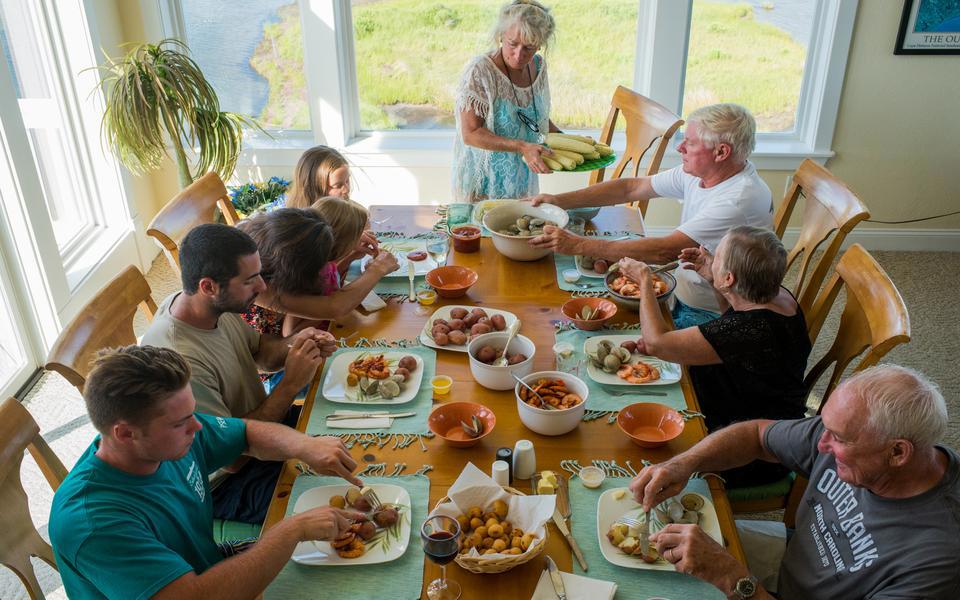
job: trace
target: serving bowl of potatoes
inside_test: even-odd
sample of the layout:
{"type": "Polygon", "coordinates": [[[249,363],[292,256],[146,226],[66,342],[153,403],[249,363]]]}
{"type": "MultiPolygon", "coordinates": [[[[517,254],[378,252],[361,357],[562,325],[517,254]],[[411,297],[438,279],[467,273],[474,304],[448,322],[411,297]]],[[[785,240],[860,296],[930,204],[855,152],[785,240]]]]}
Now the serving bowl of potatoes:
{"type": "Polygon", "coordinates": [[[508,364],[504,366],[496,366],[496,362],[503,354],[509,334],[505,332],[493,332],[475,336],[468,344],[468,352],[471,374],[479,384],[489,389],[501,391],[512,389],[516,383],[511,374],[521,378],[531,372],[536,348],[534,343],[525,336],[517,335],[506,349],[508,364]]]}

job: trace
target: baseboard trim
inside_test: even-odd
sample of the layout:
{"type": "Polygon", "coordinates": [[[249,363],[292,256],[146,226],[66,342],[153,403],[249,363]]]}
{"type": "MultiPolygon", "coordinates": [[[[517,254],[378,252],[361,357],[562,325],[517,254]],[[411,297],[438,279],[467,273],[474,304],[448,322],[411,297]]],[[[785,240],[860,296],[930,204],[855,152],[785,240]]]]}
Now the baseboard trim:
{"type": "MultiPolygon", "coordinates": [[[[845,240],[844,247],[857,242],[869,250],[884,251],[915,251],[960,252],[960,229],[878,229],[863,228],[854,230],[845,240]]],[[[784,242],[788,248],[795,244],[799,235],[799,228],[788,228],[784,236],[784,242]]],[[[673,228],[656,226],[647,228],[647,234],[651,236],[663,236],[673,232],[673,228]]]]}

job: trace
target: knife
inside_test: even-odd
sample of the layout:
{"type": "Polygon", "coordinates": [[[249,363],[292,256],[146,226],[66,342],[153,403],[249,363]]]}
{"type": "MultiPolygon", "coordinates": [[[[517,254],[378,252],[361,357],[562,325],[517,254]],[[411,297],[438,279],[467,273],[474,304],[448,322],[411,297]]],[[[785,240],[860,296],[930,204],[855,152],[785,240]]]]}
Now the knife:
{"type": "Polygon", "coordinates": [[[567,598],[561,574],[556,564],[551,557],[547,556],[546,560],[547,562],[547,568],[556,594],[559,600],[566,600],[567,598]]]}
{"type": "Polygon", "coordinates": [[[639,525],[639,538],[642,556],[650,556],[650,543],[649,539],[650,533],[649,529],[650,517],[650,511],[645,511],[645,517],[644,522],[639,525]]]}
{"type": "Polygon", "coordinates": [[[401,418],[413,416],[417,413],[413,412],[398,413],[378,412],[371,412],[369,413],[345,414],[340,414],[330,415],[326,417],[327,421],[345,420],[354,419],[381,418],[401,418]]]}
{"type": "Polygon", "coordinates": [[[415,302],[416,300],[414,285],[415,275],[415,266],[413,262],[408,262],[409,293],[409,302],[415,302]]]}
{"type": "Polygon", "coordinates": [[[568,520],[572,513],[572,507],[569,500],[568,480],[562,476],[558,476],[557,503],[557,507],[554,516],[556,524],[556,517],[559,515],[563,528],[558,524],[558,528],[565,537],[582,569],[586,572],[588,570],[588,566],[578,544],[569,529],[568,520]]]}

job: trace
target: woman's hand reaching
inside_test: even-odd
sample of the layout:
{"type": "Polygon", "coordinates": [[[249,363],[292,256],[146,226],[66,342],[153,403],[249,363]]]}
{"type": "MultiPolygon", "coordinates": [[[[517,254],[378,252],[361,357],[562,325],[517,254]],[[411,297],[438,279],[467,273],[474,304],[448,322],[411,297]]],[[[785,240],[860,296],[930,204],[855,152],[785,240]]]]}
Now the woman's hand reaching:
{"type": "Polygon", "coordinates": [[[685,269],[693,270],[706,280],[711,283],[713,282],[712,264],[714,257],[701,245],[697,248],[687,248],[682,250],[679,255],[679,259],[685,263],[681,266],[685,269]]]}
{"type": "Polygon", "coordinates": [[[520,142],[519,151],[522,156],[524,161],[533,172],[541,174],[548,174],[553,172],[542,160],[542,155],[552,156],[553,152],[548,147],[534,143],[520,142]]]}

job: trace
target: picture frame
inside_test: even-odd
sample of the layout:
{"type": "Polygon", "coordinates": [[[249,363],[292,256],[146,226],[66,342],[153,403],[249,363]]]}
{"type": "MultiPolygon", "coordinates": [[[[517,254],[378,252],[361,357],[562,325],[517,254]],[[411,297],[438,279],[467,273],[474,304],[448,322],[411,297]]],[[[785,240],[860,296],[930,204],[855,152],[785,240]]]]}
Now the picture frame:
{"type": "Polygon", "coordinates": [[[960,0],[905,0],[895,46],[894,55],[960,55],[960,0]]]}

